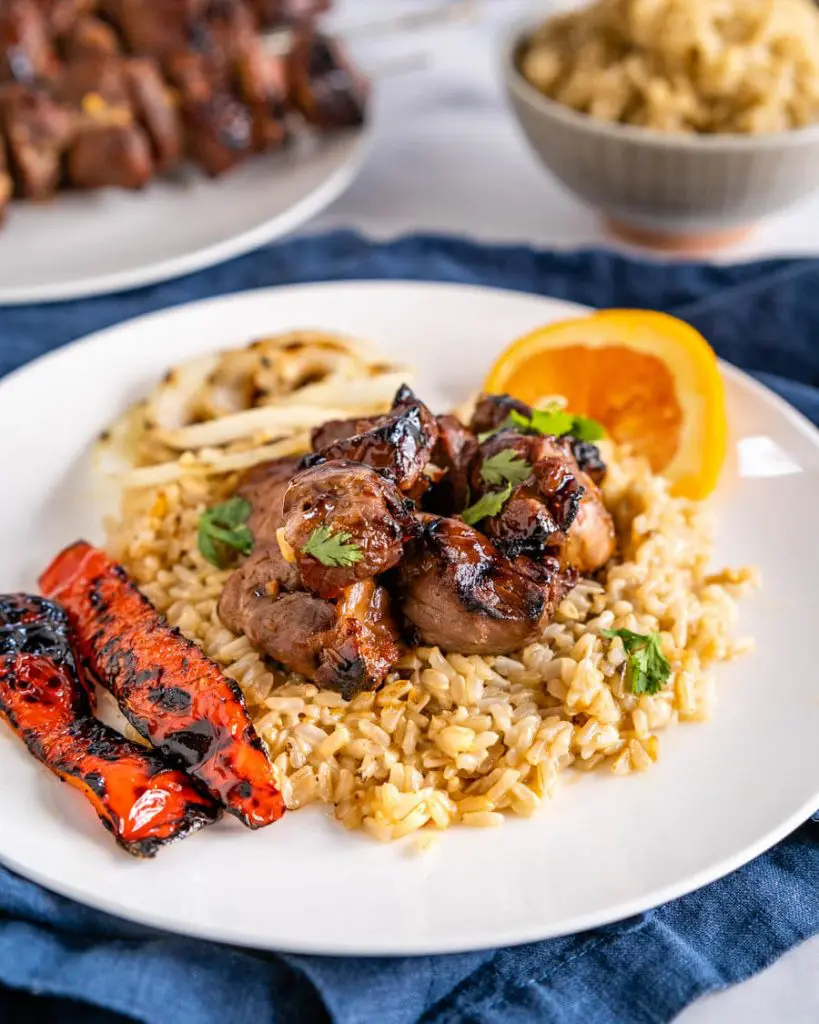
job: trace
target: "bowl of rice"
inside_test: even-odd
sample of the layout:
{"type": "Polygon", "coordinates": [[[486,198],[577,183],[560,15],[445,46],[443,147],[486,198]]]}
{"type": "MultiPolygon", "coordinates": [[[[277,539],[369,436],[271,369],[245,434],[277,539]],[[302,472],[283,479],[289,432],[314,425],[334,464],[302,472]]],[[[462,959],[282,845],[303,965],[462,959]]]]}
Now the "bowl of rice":
{"type": "Polygon", "coordinates": [[[516,29],[504,55],[508,98],[530,145],[545,167],[571,192],[601,212],[609,227],[629,240],[688,251],[731,243],[761,219],[811,195],[819,186],[819,10],[810,0],[598,0],[516,29]]]}

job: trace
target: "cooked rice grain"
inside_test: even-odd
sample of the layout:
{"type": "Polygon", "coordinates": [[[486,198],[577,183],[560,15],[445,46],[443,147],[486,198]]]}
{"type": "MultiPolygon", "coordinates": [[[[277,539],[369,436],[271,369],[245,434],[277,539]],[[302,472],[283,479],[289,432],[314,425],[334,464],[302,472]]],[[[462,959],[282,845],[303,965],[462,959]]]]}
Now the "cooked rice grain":
{"type": "Polygon", "coordinates": [[[706,571],[711,554],[710,524],[700,505],[669,496],[665,481],[652,475],[644,461],[606,449],[609,467],[604,496],[617,524],[621,555],[598,580],[582,580],[563,602],[541,640],[508,657],[479,657],[420,647],[406,654],[380,692],[360,694],[350,702],[266,663],[243,636],[236,637],[220,623],[215,609],[228,573],[205,563],[195,544],[201,510],[231,494],[236,478],[187,478],[166,487],[127,495],[122,520],[110,526],[110,548],[166,617],[206,651],[241,686],[257,728],[267,744],[286,803],[292,810],[318,801],[332,806],[340,823],[388,842],[414,832],[459,824],[484,827],[502,823],[504,813],[530,816],[551,796],[562,772],[571,766],[585,771],[606,768],[619,775],[647,770],[658,757],[658,733],[677,721],[702,721],[710,712],[715,686],[710,667],[747,651],[751,642],[732,639],[737,597],[758,581],[752,569],[706,571]],[[625,655],[620,641],[605,639],[603,630],[658,631],[674,672],[665,689],[653,696],[630,694],[625,683],[625,655]]]}

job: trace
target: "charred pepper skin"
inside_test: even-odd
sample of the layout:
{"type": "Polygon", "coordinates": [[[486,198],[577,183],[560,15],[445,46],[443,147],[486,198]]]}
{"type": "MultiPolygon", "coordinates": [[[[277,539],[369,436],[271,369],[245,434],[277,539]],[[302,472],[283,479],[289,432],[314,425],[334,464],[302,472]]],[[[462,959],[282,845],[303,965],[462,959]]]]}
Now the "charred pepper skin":
{"type": "Polygon", "coordinates": [[[136,587],[120,564],[81,540],[59,554],[40,578],[41,590],[67,608],[79,655],[89,673],[111,692],[134,728],[170,759],[201,781],[226,808],[250,828],[261,828],[281,818],[285,805],[273,779],[273,770],[262,743],[249,718],[240,689],[199,648],[166,622],[136,587]]]}
{"type": "Polygon", "coordinates": [[[21,738],[32,755],[65,782],[82,792],[121,847],[135,857],[152,858],[161,846],[180,839],[219,819],[222,809],[200,785],[165,760],[158,752],[136,745],[91,716],[91,701],[75,660],[66,612],[51,601],[23,594],[0,596],[0,715],[21,738]]]}

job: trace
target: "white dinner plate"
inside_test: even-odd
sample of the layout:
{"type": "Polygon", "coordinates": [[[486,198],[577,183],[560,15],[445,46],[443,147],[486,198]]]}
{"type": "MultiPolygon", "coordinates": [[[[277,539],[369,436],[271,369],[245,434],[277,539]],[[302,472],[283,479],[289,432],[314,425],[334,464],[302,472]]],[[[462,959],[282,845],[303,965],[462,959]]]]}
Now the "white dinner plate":
{"type": "Polygon", "coordinates": [[[285,152],[254,157],[219,179],[210,179],[192,165],[154,181],[142,191],[105,190],[61,193],[50,203],[12,202],[0,228],[0,305],[64,300],[125,290],[184,275],[229,259],[280,238],[323,210],[350,184],[364,160],[370,129],[358,129],[322,136],[303,130],[285,152]]]}
{"type": "MultiPolygon", "coordinates": [[[[624,778],[606,774],[570,777],[541,813],[491,830],[451,829],[425,854],[406,843],[382,845],[364,835],[347,833],[326,811],[311,806],[256,834],[229,820],[161,852],[154,862],[135,862],[116,847],[79,794],[60,784],[31,758],[11,731],[0,727],[0,860],[31,879],[95,907],[172,930],[250,946],[335,954],[423,954],[511,944],[590,928],[655,906],[726,874],[782,838],[819,806],[819,690],[815,654],[819,502],[819,433],[775,395],[732,368],[725,367],[732,451],[713,505],[719,521],[717,563],[760,566],[765,588],[741,603],[739,633],[756,636],[758,652],[718,671],[718,704],[710,723],[675,727],[663,736],[661,760],[647,774],[624,778]]],[[[0,480],[0,587],[27,589],[58,548],[80,536],[99,542],[101,531],[87,455],[90,440],[129,402],[150,386],[172,361],[298,326],[335,329],[374,339],[392,357],[417,364],[419,395],[442,411],[477,388],[491,360],[507,341],[547,321],[578,314],[578,307],[549,299],[486,289],[433,284],[359,283],[309,286],[252,292],[153,314],[69,346],[19,371],[0,385],[0,480]]]]}

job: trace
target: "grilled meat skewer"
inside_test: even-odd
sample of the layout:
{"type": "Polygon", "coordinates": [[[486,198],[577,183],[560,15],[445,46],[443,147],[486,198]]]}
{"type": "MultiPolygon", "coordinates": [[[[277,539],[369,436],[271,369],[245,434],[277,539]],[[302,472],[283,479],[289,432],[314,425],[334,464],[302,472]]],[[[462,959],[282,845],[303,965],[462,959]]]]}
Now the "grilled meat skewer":
{"type": "Polygon", "coordinates": [[[115,562],[83,541],[62,551],[43,574],[39,582],[44,593],[59,600],[67,610],[81,657],[95,678],[111,692],[134,728],[166,755],[178,761],[249,828],[260,828],[280,818],[284,809],[264,748],[250,721],[239,688],[191,642],[169,626],[115,562]]]}
{"type": "Polygon", "coordinates": [[[184,837],[220,818],[221,808],[200,786],[159,754],[131,742],[112,729],[92,717],[90,700],[71,647],[67,615],[58,605],[42,598],[18,594],[0,597],[0,716],[17,732],[33,756],[69,785],[79,790],[93,806],[103,824],[126,851],[137,857],[152,857],[162,845],[184,837]]]}

